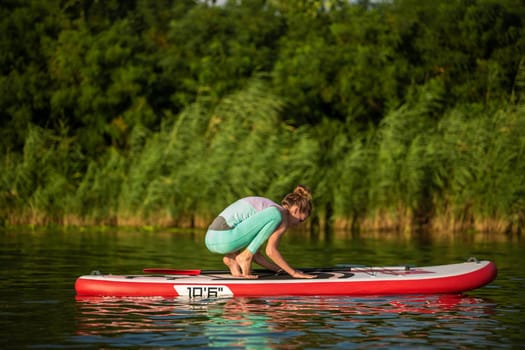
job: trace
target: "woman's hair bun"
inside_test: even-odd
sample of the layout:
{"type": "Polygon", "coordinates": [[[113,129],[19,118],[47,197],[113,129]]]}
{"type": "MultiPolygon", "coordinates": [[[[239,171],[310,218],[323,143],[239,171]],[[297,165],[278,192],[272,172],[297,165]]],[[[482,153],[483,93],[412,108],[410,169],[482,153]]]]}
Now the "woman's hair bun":
{"type": "Polygon", "coordinates": [[[293,192],[294,193],[306,199],[311,200],[312,198],[312,194],[311,190],[307,187],[303,185],[300,184],[296,186],[293,192]]]}

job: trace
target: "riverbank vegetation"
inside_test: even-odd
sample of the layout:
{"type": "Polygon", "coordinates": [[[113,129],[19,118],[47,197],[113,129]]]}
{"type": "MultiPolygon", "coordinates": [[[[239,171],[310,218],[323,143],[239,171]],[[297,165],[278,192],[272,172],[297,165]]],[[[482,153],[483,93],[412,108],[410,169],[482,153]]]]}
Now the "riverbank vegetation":
{"type": "Polygon", "coordinates": [[[206,226],[222,208],[243,195],[263,195],[278,201],[298,183],[308,184],[314,194],[315,213],[310,221],[312,228],[478,230],[521,233],[525,225],[525,8],[520,0],[363,1],[242,0],[216,4],[212,1],[169,0],[145,1],[34,0],[30,1],[3,1],[0,7],[0,217],[3,224],[206,226]]]}

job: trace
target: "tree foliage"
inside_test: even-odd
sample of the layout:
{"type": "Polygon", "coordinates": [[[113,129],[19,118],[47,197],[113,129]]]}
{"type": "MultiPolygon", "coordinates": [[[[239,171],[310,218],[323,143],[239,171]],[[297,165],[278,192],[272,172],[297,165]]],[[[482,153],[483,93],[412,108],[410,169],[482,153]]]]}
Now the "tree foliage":
{"type": "Polygon", "coordinates": [[[212,1],[174,0],[151,1],[11,0],[0,3],[0,179],[0,214],[3,222],[204,225],[225,205],[243,195],[265,195],[277,201],[297,183],[307,183],[314,191],[315,223],[351,226],[469,228],[520,231],[525,223],[524,174],[525,8],[520,0],[385,1],[303,0],[231,0],[219,5],[212,1]]]}

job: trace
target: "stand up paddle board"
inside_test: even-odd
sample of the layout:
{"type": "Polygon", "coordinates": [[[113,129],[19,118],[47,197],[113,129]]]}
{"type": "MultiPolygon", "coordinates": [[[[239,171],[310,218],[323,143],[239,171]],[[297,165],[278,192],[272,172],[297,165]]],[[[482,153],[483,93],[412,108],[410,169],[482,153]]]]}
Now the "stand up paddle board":
{"type": "Polygon", "coordinates": [[[294,279],[290,275],[261,270],[253,271],[260,276],[256,279],[249,279],[234,277],[227,271],[209,270],[145,269],[148,274],[140,275],[114,275],[95,272],[90,275],[81,276],[76,280],[75,287],[78,296],[121,296],[144,297],[156,296],[167,297],[186,296],[192,298],[209,298],[243,296],[271,296],[378,295],[425,294],[440,294],[459,293],[479,288],[493,281],[497,274],[496,265],[490,261],[480,261],[470,258],[468,262],[436,266],[418,267],[401,266],[397,267],[365,267],[345,266],[330,268],[316,268],[302,269],[302,271],[315,275],[315,279],[294,279]]]}

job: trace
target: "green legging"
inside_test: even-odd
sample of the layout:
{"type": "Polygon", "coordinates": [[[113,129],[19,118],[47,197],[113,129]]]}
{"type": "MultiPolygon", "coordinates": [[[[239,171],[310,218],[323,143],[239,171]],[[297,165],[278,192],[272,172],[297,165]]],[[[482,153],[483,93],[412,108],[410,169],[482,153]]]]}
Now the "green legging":
{"type": "Polygon", "coordinates": [[[261,246],[270,236],[276,229],[282,221],[282,217],[280,211],[275,207],[269,207],[251,216],[230,230],[219,231],[215,230],[208,230],[205,240],[206,247],[211,251],[216,253],[225,254],[232,253],[246,247],[253,255],[257,252],[261,246]]]}

